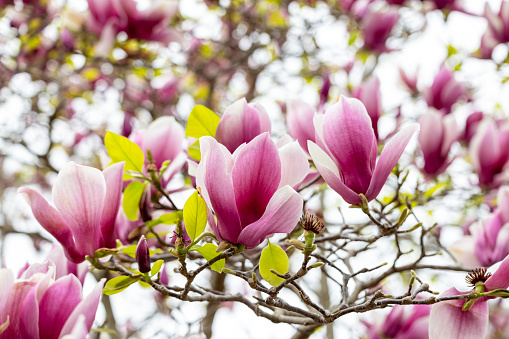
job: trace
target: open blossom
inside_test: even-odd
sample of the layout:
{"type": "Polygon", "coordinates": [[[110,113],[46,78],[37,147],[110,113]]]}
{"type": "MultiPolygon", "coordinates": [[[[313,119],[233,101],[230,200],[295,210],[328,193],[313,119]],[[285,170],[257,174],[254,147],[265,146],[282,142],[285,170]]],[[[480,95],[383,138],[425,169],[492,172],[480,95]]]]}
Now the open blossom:
{"type": "Polygon", "coordinates": [[[484,117],[484,116],[483,112],[478,112],[473,113],[468,116],[466,122],[465,127],[462,138],[462,141],[469,143],[477,131],[478,128],[480,124],[484,117]]]}
{"type": "Polygon", "coordinates": [[[395,10],[390,10],[388,11],[373,12],[371,11],[364,15],[362,22],[362,29],[364,42],[364,46],[370,50],[380,53],[390,50],[386,46],[386,42],[390,35],[393,28],[398,20],[398,12],[395,10]]]}
{"type": "Polygon", "coordinates": [[[96,47],[99,53],[104,54],[112,47],[116,37],[119,32],[125,32],[129,38],[168,43],[176,39],[176,35],[169,27],[168,20],[175,15],[178,5],[178,1],[172,0],[162,0],[156,1],[147,9],[143,11],[138,11],[135,0],[88,0],[88,4],[91,15],[88,22],[88,26],[91,31],[101,36],[99,44],[96,47]]]}
{"type": "Polygon", "coordinates": [[[237,244],[244,244],[248,248],[253,248],[275,233],[287,233],[293,230],[301,215],[303,201],[301,196],[292,188],[300,184],[310,170],[306,155],[297,142],[293,142],[278,149],[267,133],[263,133],[245,145],[240,146],[232,155],[225,146],[210,137],[200,137],[200,146],[202,157],[197,169],[196,182],[207,205],[214,213],[217,219],[217,224],[210,210],[208,216],[209,224],[218,239],[237,244]]]}
{"type": "Polygon", "coordinates": [[[307,141],[310,140],[315,142],[315,132],[313,126],[313,118],[315,113],[315,109],[305,102],[298,100],[287,102],[286,119],[289,133],[293,139],[297,140],[303,149],[307,152],[308,150],[307,141]]]}
{"type": "Polygon", "coordinates": [[[242,144],[249,142],[259,135],[265,132],[270,132],[271,126],[269,116],[263,107],[257,103],[247,103],[246,99],[242,98],[227,107],[217,127],[216,134],[216,140],[222,144],[232,153],[242,144]]]}
{"type": "Polygon", "coordinates": [[[103,171],[90,167],[77,165],[73,162],[69,162],[60,171],[52,191],[53,201],[56,207],[51,206],[41,194],[32,189],[23,187],[18,190],[30,206],[35,217],[42,227],[55,237],[65,249],[66,256],[73,262],[78,263],[84,261],[86,255],[94,256],[94,251],[102,247],[116,248],[114,226],[121,199],[122,189],[122,179],[124,163],[117,163],[110,166],[103,171]]]}
{"type": "Polygon", "coordinates": [[[0,269],[0,326],[8,322],[8,325],[4,332],[0,333],[0,339],[21,338],[61,338],[72,333],[71,338],[84,338],[93,324],[104,284],[104,279],[97,283],[94,289],[86,298],[82,298],[82,286],[77,277],[71,274],[57,278],[55,266],[50,260],[42,264],[33,264],[23,273],[19,279],[15,279],[12,271],[5,269],[0,269]]]}
{"type": "MultiPolygon", "coordinates": [[[[462,308],[467,299],[451,300],[434,304],[430,313],[429,328],[430,339],[454,338],[469,339],[475,339],[484,338],[487,332],[489,319],[489,311],[485,296],[477,300],[472,307],[465,311],[462,308]]],[[[472,281],[472,285],[479,281],[484,282],[484,291],[486,292],[498,289],[506,289],[509,285],[509,255],[502,262],[500,266],[492,275],[486,274],[484,270],[478,270],[474,280],[472,281]]],[[[466,294],[471,292],[462,292],[452,288],[439,295],[442,297],[466,294]]]]}
{"type": "Polygon", "coordinates": [[[390,312],[384,320],[382,324],[374,324],[367,322],[363,322],[367,329],[367,339],[428,339],[428,327],[429,315],[432,307],[428,305],[415,305],[411,307],[405,306],[397,305],[392,308],[390,312]]]}
{"type": "Polygon", "coordinates": [[[378,128],[378,121],[383,112],[381,97],[380,86],[380,82],[377,77],[372,77],[365,82],[360,85],[352,91],[352,96],[358,99],[363,103],[366,108],[367,112],[371,119],[372,125],[376,138],[379,139],[378,128]]]}
{"type": "Polygon", "coordinates": [[[388,141],[377,162],[377,142],[369,116],[363,104],[357,99],[341,97],[339,102],[327,109],[324,115],[315,115],[314,122],[317,135],[317,144],[308,140],[309,152],[318,170],[328,185],[345,199],[349,204],[359,204],[361,200],[359,194],[364,194],[369,201],[376,198],[414,133],[418,130],[418,124],[413,124],[403,129],[388,141]]]}
{"type": "Polygon", "coordinates": [[[433,107],[441,111],[445,114],[451,113],[453,104],[461,98],[465,96],[465,91],[463,85],[459,82],[455,80],[453,72],[442,66],[435,77],[431,86],[424,92],[424,96],[429,107],[433,107]]]}
{"type": "Polygon", "coordinates": [[[487,20],[488,24],[487,28],[481,39],[480,51],[483,58],[491,58],[492,51],[498,44],[502,43],[509,42],[509,1],[502,1],[498,14],[493,11],[488,3],[485,4],[485,11],[484,15],[487,20]]]}
{"type": "Polygon", "coordinates": [[[421,128],[418,139],[424,160],[424,165],[420,170],[427,175],[437,175],[445,171],[451,162],[448,158],[451,146],[458,139],[459,134],[454,116],[450,115],[444,117],[439,113],[431,109],[419,119],[421,128]]]}
{"type": "Polygon", "coordinates": [[[483,121],[479,126],[474,136],[471,140],[469,148],[469,152],[471,157],[474,168],[478,175],[480,185],[486,187],[495,187],[503,183],[509,157],[509,152],[506,151],[509,149],[509,127],[506,125],[499,126],[493,121],[483,121]]]}

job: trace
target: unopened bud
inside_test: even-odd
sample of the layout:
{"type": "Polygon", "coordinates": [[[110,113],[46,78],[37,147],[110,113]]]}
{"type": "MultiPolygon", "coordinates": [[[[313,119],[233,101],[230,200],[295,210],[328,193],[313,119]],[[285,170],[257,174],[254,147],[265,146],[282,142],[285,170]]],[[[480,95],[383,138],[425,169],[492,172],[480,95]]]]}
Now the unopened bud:
{"type": "Polygon", "coordinates": [[[396,224],[396,226],[401,226],[404,222],[408,216],[409,211],[408,208],[404,208],[400,215],[398,220],[396,224]]]}
{"type": "Polygon", "coordinates": [[[139,271],[143,273],[147,273],[150,272],[150,256],[148,244],[144,236],[143,235],[140,239],[136,249],[135,257],[139,267],[139,271]]]}
{"type": "Polygon", "coordinates": [[[222,272],[225,273],[229,274],[236,275],[235,271],[232,270],[228,268],[224,267],[223,269],[222,267],[222,272]]]}
{"type": "Polygon", "coordinates": [[[287,240],[287,243],[291,245],[293,245],[298,248],[302,250],[306,248],[305,244],[301,241],[297,239],[289,239],[291,240],[287,240]]]}
{"type": "Polygon", "coordinates": [[[317,268],[322,266],[325,264],[322,262],[317,262],[315,263],[311,265],[310,264],[310,268],[317,268]]]}
{"type": "Polygon", "coordinates": [[[368,201],[364,194],[359,194],[359,195],[361,199],[361,205],[360,203],[361,208],[364,213],[369,213],[369,208],[368,201]]]}
{"type": "Polygon", "coordinates": [[[139,204],[139,209],[142,220],[145,222],[152,220],[151,211],[151,187],[150,185],[146,185],[141,197],[139,204]]]}

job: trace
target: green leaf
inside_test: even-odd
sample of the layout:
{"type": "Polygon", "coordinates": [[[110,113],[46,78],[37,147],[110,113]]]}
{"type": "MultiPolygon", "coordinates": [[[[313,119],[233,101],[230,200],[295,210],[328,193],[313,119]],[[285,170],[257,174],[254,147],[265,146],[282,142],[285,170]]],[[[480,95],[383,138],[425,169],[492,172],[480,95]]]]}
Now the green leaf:
{"type": "Polygon", "coordinates": [[[188,235],[193,241],[204,231],[207,221],[207,208],[205,203],[202,198],[198,195],[198,191],[195,191],[188,199],[184,205],[183,214],[186,231],[188,235]]]}
{"type": "Polygon", "coordinates": [[[198,139],[203,136],[210,136],[215,137],[215,133],[219,122],[220,121],[220,117],[212,111],[206,107],[201,105],[196,105],[191,112],[188,119],[185,136],[189,137],[193,137],[198,139]]]}
{"type": "Polygon", "coordinates": [[[138,220],[138,213],[140,200],[145,187],[145,184],[139,181],[132,181],[127,187],[124,192],[122,204],[125,214],[129,220],[134,221],[138,220]]]}
{"type": "Polygon", "coordinates": [[[161,260],[156,261],[153,266],[151,270],[151,276],[153,276],[157,274],[160,270],[163,264],[164,264],[164,260],[161,259],[161,260]]]}
{"type": "Polygon", "coordinates": [[[200,149],[199,140],[198,140],[188,147],[188,153],[191,158],[199,162],[201,161],[201,153],[200,149]]]}
{"type": "Polygon", "coordinates": [[[273,244],[269,241],[268,245],[262,250],[259,265],[259,270],[262,277],[265,280],[272,286],[277,286],[282,283],[284,279],[277,276],[270,271],[271,269],[275,271],[280,274],[286,274],[289,269],[289,261],[288,257],[286,253],[281,247],[276,244],[273,244]]]}
{"type": "Polygon", "coordinates": [[[161,219],[161,223],[171,225],[176,224],[179,219],[182,220],[183,218],[183,212],[181,211],[175,211],[177,212],[162,214],[159,218],[160,221],[161,219]]]}
{"type": "Polygon", "coordinates": [[[141,287],[146,288],[151,287],[151,285],[143,281],[139,280],[138,282],[141,287]]]}
{"type": "MultiPolygon", "coordinates": [[[[124,161],[126,162],[124,169],[126,171],[133,170],[131,171],[142,172],[144,161],[144,156],[143,152],[139,146],[128,139],[112,132],[108,131],[105,136],[104,142],[108,153],[113,163],[124,161]]],[[[131,178],[127,175],[124,175],[124,180],[131,178]]]]}
{"type": "MultiPolygon", "coordinates": [[[[193,246],[193,250],[195,250],[199,252],[207,261],[210,261],[222,253],[220,252],[218,253],[216,252],[217,246],[211,243],[208,243],[203,246],[193,246]]],[[[222,269],[225,265],[225,259],[221,259],[210,266],[211,269],[219,273],[222,273],[222,269]]]]}
{"type": "Polygon", "coordinates": [[[108,281],[107,282],[103,290],[103,294],[110,295],[112,295],[120,292],[124,290],[132,284],[138,281],[139,280],[138,278],[134,278],[127,276],[120,276],[112,279],[108,281]]]}

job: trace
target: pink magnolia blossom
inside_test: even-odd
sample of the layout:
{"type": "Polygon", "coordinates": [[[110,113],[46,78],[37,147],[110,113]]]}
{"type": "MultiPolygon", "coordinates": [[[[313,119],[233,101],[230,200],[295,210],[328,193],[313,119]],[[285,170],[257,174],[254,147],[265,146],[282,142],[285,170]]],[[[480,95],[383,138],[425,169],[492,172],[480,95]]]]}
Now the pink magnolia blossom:
{"type": "Polygon", "coordinates": [[[478,128],[480,124],[484,117],[484,114],[481,112],[474,112],[468,116],[463,134],[462,139],[464,142],[469,143],[477,131],[478,128]]]}
{"type": "Polygon", "coordinates": [[[400,67],[399,71],[400,77],[404,85],[411,93],[411,94],[415,94],[418,93],[417,83],[418,81],[417,75],[416,73],[412,74],[410,74],[402,69],[400,67]]]}
{"type": "Polygon", "coordinates": [[[475,171],[477,172],[479,179],[479,184],[484,187],[496,187],[503,183],[509,157],[509,152],[506,151],[509,149],[509,129],[507,125],[498,126],[494,121],[483,121],[479,126],[475,134],[470,143],[469,151],[475,171]]]}
{"type": "Polygon", "coordinates": [[[175,33],[170,29],[168,21],[176,12],[179,1],[169,0],[163,0],[155,1],[149,9],[142,11],[138,11],[135,0],[88,0],[88,4],[91,15],[88,24],[89,29],[93,32],[101,36],[99,44],[96,47],[102,55],[106,49],[108,52],[114,42],[116,37],[119,32],[125,32],[130,39],[137,39],[167,43],[176,39],[175,33]]]}
{"type": "Polygon", "coordinates": [[[249,142],[259,135],[265,132],[270,132],[271,126],[269,116],[263,107],[257,103],[249,103],[243,98],[230,105],[225,111],[217,127],[216,134],[216,140],[222,144],[232,153],[242,144],[249,142]]]}
{"type": "Polygon", "coordinates": [[[421,2],[432,2],[437,9],[441,9],[448,8],[456,9],[455,3],[456,5],[457,0],[421,0],[421,2]]]}
{"type": "MultiPolygon", "coordinates": [[[[459,339],[475,339],[484,338],[488,329],[489,313],[486,296],[477,300],[472,307],[465,311],[462,308],[467,299],[455,300],[450,300],[434,304],[430,313],[429,328],[430,339],[440,339],[444,338],[459,339]]],[[[492,276],[486,279],[484,283],[485,293],[497,289],[506,289],[509,285],[509,255],[502,262],[499,268],[494,272],[492,276]]],[[[471,292],[462,292],[452,288],[439,295],[442,297],[466,294],[471,292]]]]}
{"type": "Polygon", "coordinates": [[[200,146],[202,157],[197,169],[196,182],[209,209],[208,219],[209,224],[218,239],[237,244],[244,244],[248,248],[253,248],[275,233],[288,233],[295,227],[302,211],[302,198],[292,187],[298,186],[309,172],[309,165],[306,155],[297,142],[293,142],[278,149],[267,132],[256,137],[248,143],[237,148],[232,155],[225,146],[210,137],[200,137],[200,146]],[[217,224],[211,212],[213,211],[217,219],[217,224]]]}
{"type": "Polygon", "coordinates": [[[486,220],[480,223],[472,224],[469,228],[468,234],[459,239],[450,246],[450,250],[455,256],[455,258],[461,262],[463,266],[470,268],[481,267],[488,267],[504,259],[509,253],[509,186],[503,186],[499,188],[497,198],[497,207],[491,216],[486,220]]]}
{"type": "Polygon", "coordinates": [[[453,104],[461,98],[465,96],[465,91],[463,85],[455,80],[453,72],[442,66],[435,77],[431,86],[424,92],[424,96],[429,107],[433,107],[440,111],[441,109],[444,114],[447,114],[451,112],[453,104]]]}
{"type": "Polygon", "coordinates": [[[503,0],[498,14],[493,11],[488,3],[485,4],[485,11],[484,15],[487,19],[488,25],[486,32],[482,35],[480,49],[482,58],[491,58],[492,51],[498,44],[502,43],[509,42],[509,2],[503,0]]]}
{"type": "Polygon", "coordinates": [[[427,305],[415,305],[412,307],[396,305],[384,320],[382,324],[375,324],[364,322],[364,325],[368,328],[367,339],[428,339],[428,323],[431,306],[427,305]]]}
{"type": "Polygon", "coordinates": [[[369,116],[363,104],[357,99],[341,97],[339,102],[327,109],[324,115],[315,115],[314,120],[317,144],[308,140],[308,148],[311,156],[318,170],[328,185],[345,199],[349,204],[359,204],[361,200],[359,194],[364,194],[369,201],[374,200],[381,190],[387,178],[398,161],[413,134],[418,130],[418,124],[413,124],[403,129],[388,141],[377,162],[377,142],[369,116]]]}
{"type": "Polygon", "coordinates": [[[124,163],[117,163],[110,166],[103,171],[90,167],[77,165],[73,162],[69,162],[60,171],[52,191],[53,199],[56,208],[50,205],[41,194],[32,189],[23,187],[18,190],[31,207],[34,216],[41,225],[45,229],[57,239],[64,248],[67,258],[76,263],[84,261],[86,255],[94,256],[94,251],[102,247],[116,248],[114,226],[121,199],[122,189],[122,179],[124,163]]]}
{"type": "Polygon", "coordinates": [[[43,264],[33,264],[25,271],[19,279],[15,279],[11,271],[7,269],[0,269],[0,325],[10,321],[5,331],[0,334],[0,339],[21,338],[41,338],[56,339],[71,334],[82,334],[72,338],[84,338],[93,324],[104,284],[104,279],[97,283],[94,289],[86,298],[82,298],[82,285],[76,276],[71,274],[56,278],[55,271],[55,266],[52,261],[47,261],[43,264]]]}
{"type": "Polygon", "coordinates": [[[386,46],[387,39],[389,38],[393,28],[398,20],[398,12],[392,9],[388,11],[373,12],[371,11],[364,15],[362,21],[362,29],[365,48],[379,53],[386,52],[389,50],[386,46]]]}
{"type": "Polygon", "coordinates": [[[448,157],[452,144],[458,139],[459,134],[454,116],[450,115],[444,117],[436,111],[430,110],[419,119],[421,128],[418,139],[424,160],[424,165],[420,170],[427,175],[435,176],[445,171],[452,161],[448,157]]]}
{"type": "Polygon", "coordinates": [[[380,82],[377,77],[372,77],[365,82],[360,85],[352,91],[352,96],[360,100],[364,105],[370,117],[372,124],[373,129],[377,140],[379,139],[378,128],[378,121],[383,112],[381,97],[380,86],[380,82]]]}
{"type": "Polygon", "coordinates": [[[315,131],[313,125],[313,118],[316,110],[308,104],[302,101],[296,100],[294,101],[290,101],[287,105],[286,116],[286,120],[289,133],[294,140],[297,140],[303,149],[308,152],[307,140],[315,141],[315,131]]]}

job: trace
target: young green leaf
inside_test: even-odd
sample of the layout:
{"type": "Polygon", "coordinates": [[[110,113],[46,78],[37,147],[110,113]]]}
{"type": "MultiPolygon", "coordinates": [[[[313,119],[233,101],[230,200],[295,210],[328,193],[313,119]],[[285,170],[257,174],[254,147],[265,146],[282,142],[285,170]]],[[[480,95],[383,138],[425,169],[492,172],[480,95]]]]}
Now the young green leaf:
{"type": "MultiPolygon", "coordinates": [[[[209,261],[221,254],[221,252],[218,253],[216,252],[217,246],[211,243],[208,243],[203,246],[194,246],[193,249],[194,250],[198,251],[207,261],[209,261]]],[[[210,266],[211,269],[219,273],[222,273],[222,269],[225,265],[225,259],[221,259],[210,266]]]]}
{"type": "Polygon", "coordinates": [[[182,211],[175,211],[177,212],[162,214],[159,218],[160,221],[161,219],[161,223],[165,224],[172,225],[177,223],[178,219],[182,220],[183,219],[183,215],[182,211]]]}
{"type": "Polygon", "coordinates": [[[132,284],[139,280],[137,279],[139,278],[134,278],[126,276],[121,276],[108,280],[103,290],[103,294],[110,295],[112,295],[120,292],[124,290],[132,284]]]}
{"type": "Polygon", "coordinates": [[[196,105],[191,112],[188,120],[186,129],[185,136],[189,137],[193,137],[198,139],[203,136],[210,136],[215,137],[215,133],[219,122],[220,121],[220,117],[212,111],[206,107],[201,105],[196,105]]]}
{"type": "Polygon", "coordinates": [[[144,183],[137,181],[133,181],[125,188],[124,195],[122,203],[125,214],[129,220],[134,221],[138,220],[138,213],[140,200],[145,187],[144,183]]]}
{"type": "MultiPolygon", "coordinates": [[[[126,162],[124,169],[126,171],[133,170],[131,171],[142,172],[144,161],[144,156],[143,152],[139,146],[128,139],[112,132],[108,131],[105,136],[104,142],[108,153],[113,163],[124,161],[126,162]]],[[[124,180],[131,178],[124,174],[124,180]]]]}
{"type": "Polygon", "coordinates": [[[207,221],[207,210],[206,205],[202,198],[198,196],[198,192],[196,191],[189,197],[184,206],[183,212],[183,216],[187,234],[193,241],[204,231],[207,221]]]}
{"type": "Polygon", "coordinates": [[[190,157],[198,162],[202,161],[201,160],[201,153],[200,149],[199,140],[196,140],[192,145],[188,146],[188,153],[190,157]]]}
{"type": "Polygon", "coordinates": [[[153,276],[157,274],[160,270],[163,264],[164,264],[164,260],[161,259],[161,260],[156,261],[153,266],[150,273],[152,273],[149,275],[153,276]]]}
{"type": "Polygon", "coordinates": [[[277,276],[270,271],[271,269],[275,271],[280,274],[286,274],[289,269],[289,261],[288,257],[286,253],[281,247],[276,244],[273,244],[269,241],[268,245],[262,250],[259,265],[259,270],[262,277],[265,280],[272,286],[277,286],[282,283],[284,279],[277,276]]]}

